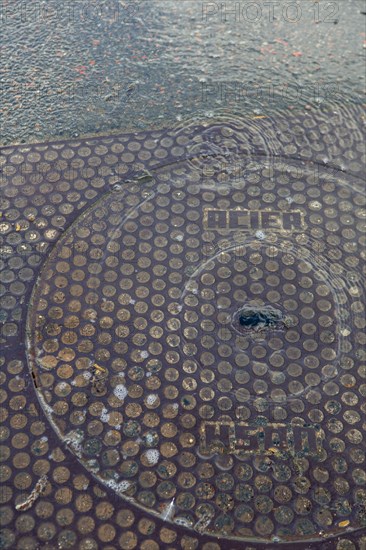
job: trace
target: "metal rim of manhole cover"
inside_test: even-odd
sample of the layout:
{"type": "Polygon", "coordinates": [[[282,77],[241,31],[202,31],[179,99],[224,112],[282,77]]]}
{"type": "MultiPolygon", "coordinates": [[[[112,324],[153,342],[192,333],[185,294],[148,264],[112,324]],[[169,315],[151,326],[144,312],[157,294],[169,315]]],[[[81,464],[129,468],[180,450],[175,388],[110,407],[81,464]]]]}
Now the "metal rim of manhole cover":
{"type": "Polygon", "coordinates": [[[81,214],[62,235],[44,263],[28,308],[27,355],[39,400],[56,433],[88,471],[122,498],[149,513],[198,533],[229,539],[258,542],[314,541],[353,532],[366,525],[366,503],[363,425],[366,369],[364,364],[365,322],[362,275],[365,246],[365,197],[358,179],[306,162],[251,157],[246,163],[235,161],[235,169],[196,170],[196,163],[181,161],[154,171],[152,179],[117,185],[81,214]]]}

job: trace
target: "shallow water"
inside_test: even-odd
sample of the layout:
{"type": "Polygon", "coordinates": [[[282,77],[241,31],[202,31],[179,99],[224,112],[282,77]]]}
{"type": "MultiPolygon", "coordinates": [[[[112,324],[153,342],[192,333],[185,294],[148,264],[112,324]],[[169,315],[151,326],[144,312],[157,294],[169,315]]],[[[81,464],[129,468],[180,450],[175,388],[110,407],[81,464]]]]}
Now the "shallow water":
{"type": "Polygon", "coordinates": [[[187,118],[211,116],[217,109],[260,116],[268,112],[312,105],[324,107],[335,103],[346,104],[361,101],[364,87],[365,8],[362,0],[279,2],[217,2],[154,0],[87,2],[3,2],[1,16],[2,52],[1,107],[1,144],[63,137],[68,138],[93,133],[169,126],[187,118]]]}

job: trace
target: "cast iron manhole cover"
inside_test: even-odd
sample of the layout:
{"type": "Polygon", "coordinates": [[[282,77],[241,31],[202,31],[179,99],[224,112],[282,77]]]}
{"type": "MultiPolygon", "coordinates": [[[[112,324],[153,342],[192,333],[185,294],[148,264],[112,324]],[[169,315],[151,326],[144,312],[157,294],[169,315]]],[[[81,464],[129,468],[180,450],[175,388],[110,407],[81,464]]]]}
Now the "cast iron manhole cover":
{"type": "Polygon", "coordinates": [[[154,171],[153,178],[118,185],[83,212],[61,236],[43,266],[28,309],[28,360],[42,407],[56,432],[88,472],[123,498],[151,515],[163,516],[168,525],[183,525],[192,532],[228,539],[264,542],[319,540],[357,530],[366,524],[366,476],[364,467],[365,359],[365,304],[361,281],[365,255],[365,197],[358,179],[307,162],[253,158],[244,163],[235,160],[235,170],[199,163],[177,162],[154,171]]]}

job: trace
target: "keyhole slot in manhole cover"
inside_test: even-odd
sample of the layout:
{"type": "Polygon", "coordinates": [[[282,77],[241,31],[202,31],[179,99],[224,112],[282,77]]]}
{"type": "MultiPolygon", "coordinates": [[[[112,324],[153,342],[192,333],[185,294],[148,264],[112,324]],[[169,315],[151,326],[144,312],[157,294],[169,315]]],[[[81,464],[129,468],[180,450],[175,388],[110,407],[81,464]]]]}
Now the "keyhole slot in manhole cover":
{"type": "Polygon", "coordinates": [[[281,310],[269,305],[258,306],[246,305],[234,314],[234,325],[239,332],[260,331],[267,328],[275,329],[285,328],[287,321],[286,317],[281,310]]]}

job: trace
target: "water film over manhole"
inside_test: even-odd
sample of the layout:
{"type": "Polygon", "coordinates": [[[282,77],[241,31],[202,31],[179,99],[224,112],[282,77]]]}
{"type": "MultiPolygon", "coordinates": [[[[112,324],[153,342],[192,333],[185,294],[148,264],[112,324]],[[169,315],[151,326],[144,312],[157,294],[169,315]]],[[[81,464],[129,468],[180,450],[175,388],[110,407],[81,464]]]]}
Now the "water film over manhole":
{"type": "Polygon", "coordinates": [[[155,171],[152,180],[119,185],[83,212],[63,234],[46,261],[33,293],[28,316],[29,343],[28,358],[42,406],[55,430],[87,470],[122,497],[155,515],[175,507],[166,520],[199,532],[227,538],[281,541],[325,538],[366,525],[363,417],[366,391],[364,356],[364,298],[361,284],[365,245],[365,197],[356,180],[306,163],[270,162],[252,158],[233,173],[222,170],[200,173],[193,163],[178,162],[155,171]]]}

